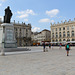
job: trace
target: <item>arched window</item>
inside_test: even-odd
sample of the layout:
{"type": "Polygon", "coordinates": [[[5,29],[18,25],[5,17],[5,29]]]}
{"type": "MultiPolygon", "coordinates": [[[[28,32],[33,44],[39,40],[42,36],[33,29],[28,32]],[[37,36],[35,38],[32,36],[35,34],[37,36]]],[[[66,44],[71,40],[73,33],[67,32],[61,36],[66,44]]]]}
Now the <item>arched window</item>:
{"type": "Polygon", "coordinates": [[[54,42],[54,40],[51,41],[54,42]]]}
{"type": "Polygon", "coordinates": [[[60,38],[59,41],[62,41],[60,38]]]}
{"type": "Polygon", "coordinates": [[[66,41],[64,38],[63,41],[66,41]]]}
{"type": "Polygon", "coordinates": [[[70,39],[67,39],[67,41],[70,41],[70,39]]]}
{"type": "Polygon", "coordinates": [[[72,39],[73,42],[75,39],[72,39]]]}

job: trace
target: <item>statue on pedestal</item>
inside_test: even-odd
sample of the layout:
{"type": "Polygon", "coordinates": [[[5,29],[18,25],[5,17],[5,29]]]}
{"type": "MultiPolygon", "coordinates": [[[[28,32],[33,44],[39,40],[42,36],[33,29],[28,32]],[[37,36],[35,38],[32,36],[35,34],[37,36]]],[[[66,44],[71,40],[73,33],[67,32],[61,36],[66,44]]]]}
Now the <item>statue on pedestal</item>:
{"type": "Polygon", "coordinates": [[[5,23],[10,23],[10,20],[12,16],[12,13],[9,6],[5,9],[5,11],[4,22],[5,23]]]}

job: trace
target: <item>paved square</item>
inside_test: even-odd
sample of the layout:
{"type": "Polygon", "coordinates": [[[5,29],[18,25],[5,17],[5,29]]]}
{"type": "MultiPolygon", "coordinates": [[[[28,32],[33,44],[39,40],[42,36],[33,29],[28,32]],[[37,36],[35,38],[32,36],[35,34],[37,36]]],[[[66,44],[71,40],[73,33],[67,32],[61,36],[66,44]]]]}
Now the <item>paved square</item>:
{"type": "Polygon", "coordinates": [[[47,52],[43,52],[42,47],[28,47],[31,48],[31,51],[27,51],[15,52],[6,52],[6,56],[0,56],[0,75],[75,75],[75,47],[71,47],[70,54],[70,56],[66,56],[66,52],[64,47],[60,50],[59,51],[59,47],[54,47],[53,50],[51,49],[47,52]]]}

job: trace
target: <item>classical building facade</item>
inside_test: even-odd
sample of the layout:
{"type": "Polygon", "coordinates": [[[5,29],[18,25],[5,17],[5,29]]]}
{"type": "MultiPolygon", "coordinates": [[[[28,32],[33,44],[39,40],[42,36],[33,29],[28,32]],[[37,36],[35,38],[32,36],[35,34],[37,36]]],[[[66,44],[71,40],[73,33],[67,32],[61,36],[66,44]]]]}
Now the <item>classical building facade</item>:
{"type": "Polygon", "coordinates": [[[65,22],[60,21],[62,22],[60,23],[58,22],[57,24],[53,23],[55,24],[51,24],[51,42],[57,42],[70,41],[75,41],[75,18],[72,22],[71,19],[69,19],[68,23],[65,19],[65,22]]]}
{"type": "MultiPolygon", "coordinates": [[[[23,23],[21,25],[18,21],[18,23],[15,23],[15,21],[13,22],[15,35],[17,41],[17,45],[18,47],[22,46],[26,46],[31,45],[31,24],[27,24],[23,23]]],[[[1,24],[2,24],[1,20],[0,23],[1,24]]]]}
{"type": "Polygon", "coordinates": [[[31,37],[32,35],[32,39],[33,43],[37,43],[41,44],[42,41],[46,41],[50,42],[51,40],[51,32],[49,30],[45,29],[40,32],[38,32],[32,33],[31,37]]]}

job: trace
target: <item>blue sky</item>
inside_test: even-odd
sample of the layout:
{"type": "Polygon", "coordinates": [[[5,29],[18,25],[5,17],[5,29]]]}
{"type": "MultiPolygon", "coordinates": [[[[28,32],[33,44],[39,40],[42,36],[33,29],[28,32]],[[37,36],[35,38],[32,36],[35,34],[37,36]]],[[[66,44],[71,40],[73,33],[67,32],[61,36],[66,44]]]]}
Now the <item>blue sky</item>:
{"type": "Polygon", "coordinates": [[[15,20],[17,24],[18,20],[20,23],[25,22],[26,24],[31,23],[32,27],[32,31],[40,31],[44,29],[46,29],[50,30],[50,25],[51,21],[52,23],[56,22],[55,23],[63,21],[63,23],[66,19],[68,21],[69,19],[73,20],[75,17],[75,0],[0,0],[0,17],[3,18],[4,14],[4,9],[8,6],[10,6],[11,11],[12,9],[13,15],[11,21],[13,22],[15,20]]]}

